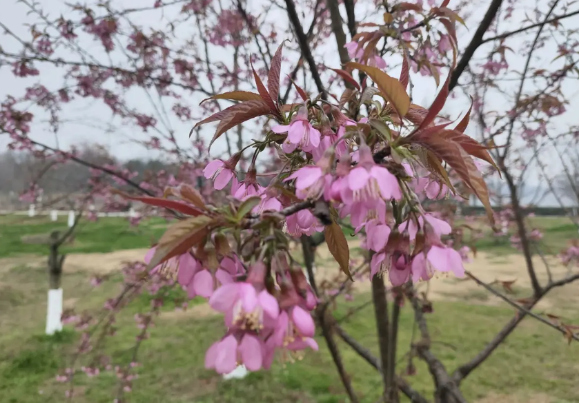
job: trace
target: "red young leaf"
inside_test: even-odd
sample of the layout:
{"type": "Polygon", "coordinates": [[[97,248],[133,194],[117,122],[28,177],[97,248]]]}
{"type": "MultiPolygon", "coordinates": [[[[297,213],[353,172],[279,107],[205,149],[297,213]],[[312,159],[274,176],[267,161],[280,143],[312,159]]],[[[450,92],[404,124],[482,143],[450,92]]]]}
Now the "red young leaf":
{"type": "Polygon", "coordinates": [[[406,89],[408,85],[409,81],[409,66],[406,54],[404,52],[403,59],[402,69],[401,71],[400,80],[399,80],[404,88],[406,89]]]}
{"type": "Polygon", "coordinates": [[[257,86],[258,92],[262,99],[268,106],[272,115],[280,115],[276,104],[273,100],[260,78],[257,74],[253,66],[251,66],[255,81],[257,86]]]}
{"type": "Polygon", "coordinates": [[[441,7],[447,7],[450,2],[450,0],[444,0],[442,4],[441,3],[441,7]]]}
{"type": "Polygon", "coordinates": [[[418,131],[432,123],[443,107],[449,94],[449,85],[451,74],[451,72],[449,72],[448,76],[439,93],[429,109],[427,114],[416,131],[418,131]]]}
{"type": "Polygon", "coordinates": [[[344,70],[340,69],[330,69],[335,72],[347,82],[353,85],[356,89],[360,90],[360,86],[356,80],[352,77],[350,73],[344,70]]]}
{"type": "Polygon", "coordinates": [[[152,197],[144,196],[132,196],[121,191],[114,189],[113,188],[112,192],[118,194],[126,199],[138,201],[142,202],[149,205],[170,209],[174,210],[187,215],[194,216],[198,216],[203,213],[198,209],[182,202],[161,198],[152,197]]]}
{"type": "Polygon", "coordinates": [[[484,180],[475,165],[472,159],[460,145],[453,141],[448,141],[444,136],[438,135],[432,135],[430,136],[424,136],[417,139],[413,138],[412,141],[424,147],[441,159],[447,162],[455,171],[462,180],[477,196],[487,211],[487,216],[494,229],[494,217],[490,203],[488,189],[484,180]]]}
{"type": "Polygon", "coordinates": [[[292,82],[298,93],[302,99],[303,101],[307,101],[309,98],[309,97],[305,91],[294,81],[290,77],[290,79],[292,82]]]}
{"type": "Polygon", "coordinates": [[[209,226],[213,221],[205,216],[199,216],[192,219],[181,221],[171,226],[163,236],[160,241],[151,260],[147,266],[147,269],[150,270],[165,262],[171,258],[188,252],[193,247],[202,241],[209,233],[209,226]],[[195,222],[194,219],[200,219],[195,222]]]}
{"type": "Polygon", "coordinates": [[[393,10],[398,11],[406,11],[410,10],[415,11],[422,11],[422,6],[418,5],[420,4],[406,2],[402,2],[393,7],[393,10]]]}
{"type": "Polygon", "coordinates": [[[273,58],[272,59],[270,69],[268,73],[268,87],[269,93],[273,101],[277,103],[279,95],[281,66],[282,53],[284,42],[278,47],[278,48],[273,58]]]}
{"type": "Polygon", "coordinates": [[[450,141],[456,142],[464,149],[466,153],[472,156],[476,157],[485,161],[492,165],[500,174],[500,171],[498,167],[491,156],[488,151],[489,147],[483,145],[478,142],[472,138],[462,133],[455,130],[444,130],[440,135],[450,141]]]}
{"type": "Polygon", "coordinates": [[[451,40],[453,51],[453,57],[456,58],[457,48],[458,46],[456,33],[455,24],[449,20],[445,18],[442,18],[438,20],[444,25],[447,30],[448,33],[452,40],[451,40]]]}
{"type": "Polygon", "coordinates": [[[204,124],[217,121],[220,121],[215,134],[209,145],[210,148],[213,142],[229,129],[250,119],[270,113],[270,107],[261,100],[250,100],[232,106],[226,109],[216,113],[196,124],[193,129],[204,124]]]}
{"type": "Polygon", "coordinates": [[[415,104],[411,104],[409,108],[408,112],[405,118],[417,126],[420,125],[426,116],[428,112],[429,111],[421,106],[415,104]]]}
{"type": "Polygon", "coordinates": [[[262,99],[260,95],[255,93],[244,91],[233,91],[231,92],[227,92],[222,94],[218,94],[211,97],[205,99],[200,102],[200,105],[209,100],[213,100],[222,99],[238,101],[258,100],[262,99]]]}
{"type": "Polygon", "coordinates": [[[471,105],[469,109],[462,119],[457,125],[454,130],[464,133],[469,123],[470,118],[470,114],[472,110],[473,100],[472,96],[471,99],[471,105]]]}

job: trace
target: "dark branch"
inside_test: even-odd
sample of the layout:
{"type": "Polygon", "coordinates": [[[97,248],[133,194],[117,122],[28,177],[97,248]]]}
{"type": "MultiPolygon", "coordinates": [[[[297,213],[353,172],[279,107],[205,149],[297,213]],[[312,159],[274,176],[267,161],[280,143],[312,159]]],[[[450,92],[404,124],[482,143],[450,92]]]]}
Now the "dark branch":
{"type": "Polygon", "coordinates": [[[545,21],[526,26],[516,30],[507,32],[496,36],[484,39],[481,44],[487,43],[492,41],[501,40],[513,35],[519,34],[540,26],[554,22],[574,16],[579,14],[579,10],[566,14],[554,17],[545,21]]]}
{"type": "Polygon", "coordinates": [[[288,15],[294,29],[294,31],[299,43],[301,51],[309,65],[312,76],[316,84],[316,86],[323,99],[327,99],[323,84],[316,64],[309,46],[308,39],[305,34],[302,27],[293,0],[285,0],[287,8],[288,15]]]}
{"type": "Polygon", "coordinates": [[[448,89],[452,90],[458,83],[460,77],[468,65],[476,50],[483,42],[483,37],[496,15],[501,5],[503,0],[492,0],[487,11],[475,33],[471,41],[465,50],[461,58],[452,74],[448,89]]]}

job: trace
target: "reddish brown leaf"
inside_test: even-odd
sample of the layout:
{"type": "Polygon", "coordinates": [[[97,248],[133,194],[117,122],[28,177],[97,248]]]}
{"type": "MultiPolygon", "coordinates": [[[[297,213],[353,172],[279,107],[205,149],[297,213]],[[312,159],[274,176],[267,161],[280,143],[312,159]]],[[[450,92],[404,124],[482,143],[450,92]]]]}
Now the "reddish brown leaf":
{"type": "Polygon", "coordinates": [[[220,121],[215,134],[210,143],[209,147],[227,130],[250,119],[270,113],[270,107],[261,100],[250,100],[232,106],[222,111],[218,112],[203,120],[197,123],[194,128],[210,122],[220,121]]]}
{"type": "Polygon", "coordinates": [[[205,209],[205,203],[201,195],[198,190],[186,184],[182,184],[179,188],[180,194],[182,198],[190,202],[201,209],[205,209]]]}
{"type": "Polygon", "coordinates": [[[309,98],[309,96],[307,94],[295,81],[291,80],[298,93],[302,99],[303,101],[307,101],[309,98]]]}
{"type": "Polygon", "coordinates": [[[402,119],[407,113],[410,106],[410,99],[405,89],[399,81],[377,68],[360,64],[361,63],[350,62],[345,65],[349,68],[353,68],[364,71],[376,84],[380,90],[381,94],[390,102],[402,119]]]}
{"type": "Polygon", "coordinates": [[[221,94],[215,95],[211,97],[207,98],[200,102],[200,105],[209,100],[213,100],[222,99],[238,101],[258,100],[262,99],[260,95],[255,93],[244,91],[231,91],[233,92],[228,92],[221,94]]]}
{"type": "Polygon", "coordinates": [[[326,242],[329,250],[338,263],[342,271],[353,281],[349,268],[349,249],[347,241],[339,225],[332,221],[332,224],[325,227],[324,233],[326,242]]]}
{"type": "Polygon", "coordinates": [[[473,99],[471,96],[471,106],[470,106],[468,111],[457,125],[454,130],[464,133],[469,123],[470,119],[470,115],[472,110],[473,103],[473,99]]]}
{"type": "MultiPolygon", "coordinates": [[[[163,263],[173,257],[178,256],[187,252],[193,247],[201,242],[209,233],[209,226],[212,221],[208,221],[203,224],[197,223],[198,225],[190,227],[189,232],[174,230],[180,234],[180,236],[169,236],[163,235],[166,241],[170,238],[171,242],[161,243],[161,240],[156,248],[155,253],[148,265],[146,269],[150,270],[163,263]]],[[[205,216],[201,216],[196,218],[207,217],[205,216]]],[[[168,233],[171,229],[169,227],[168,233]]]]}
{"type": "Polygon", "coordinates": [[[411,104],[409,108],[408,112],[405,118],[417,126],[420,125],[426,116],[428,112],[429,111],[421,106],[415,104],[411,104]]]}
{"type": "Polygon", "coordinates": [[[419,12],[422,11],[422,6],[418,5],[420,4],[405,2],[401,2],[393,7],[394,12],[395,11],[406,11],[410,10],[419,12]]]}
{"type": "Polygon", "coordinates": [[[335,72],[347,82],[353,85],[356,89],[361,90],[360,86],[356,80],[350,75],[350,73],[344,70],[338,69],[330,69],[335,72]]]}
{"type": "Polygon", "coordinates": [[[276,104],[273,100],[260,78],[257,74],[253,66],[251,66],[254,77],[258,91],[258,92],[262,99],[268,106],[272,115],[280,115],[276,104]]]}
{"type": "Polygon", "coordinates": [[[441,3],[441,7],[447,7],[450,2],[450,0],[444,0],[442,4],[441,3]]]}
{"type": "Polygon", "coordinates": [[[444,16],[448,18],[453,22],[457,21],[461,23],[462,25],[466,25],[463,19],[454,11],[444,6],[442,6],[434,10],[435,14],[438,15],[444,16]]]}
{"type": "Polygon", "coordinates": [[[468,180],[462,179],[473,191],[485,208],[489,222],[494,230],[495,228],[495,222],[494,213],[491,206],[488,188],[480,172],[469,155],[459,146],[460,156],[461,156],[468,171],[468,180]]]}
{"type": "Polygon", "coordinates": [[[403,60],[400,78],[400,80],[399,80],[406,91],[409,81],[409,67],[408,60],[406,54],[403,55],[403,60]]]}
{"type": "Polygon", "coordinates": [[[447,30],[448,33],[451,38],[451,42],[453,51],[453,56],[456,60],[457,53],[457,49],[458,45],[456,33],[455,24],[449,20],[445,18],[442,18],[438,20],[444,25],[447,30]]]}
{"type": "Polygon", "coordinates": [[[419,126],[416,130],[417,132],[432,123],[443,107],[449,94],[449,84],[451,75],[449,71],[448,76],[439,93],[432,104],[423,120],[419,126]]]}
{"type": "Polygon", "coordinates": [[[165,208],[177,211],[184,214],[192,216],[198,216],[203,213],[198,209],[182,202],[160,198],[144,196],[132,196],[118,190],[112,190],[112,192],[117,194],[121,196],[126,199],[138,201],[142,202],[149,205],[165,208]]]}
{"type": "Polygon", "coordinates": [[[277,103],[279,95],[280,81],[281,67],[282,53],[284,42],[278,47],[278,48],[273,58],[272,59],[270,69],[268,73],[268,86],[269,94],[273,100],[277,103]]]}
{"type": "Polygon", "coordinates": [[[440,133],[440,135],[450,141],[453,141],[457,143],[470,155],[476,157],[485,161],[492,165],[499,173],[501,172],[488,151],[492,147],[488,147],[481,144],[472,138],[462,133],[455,130],[445,130],[440,133]]]}
{"type": "Polygon", "coordinates": [[[340,98],[339,103],[339,107],[341,108],[356,94],[356,90],[350,89],[351,88],[346,88],[344,92],[340,98]]]}

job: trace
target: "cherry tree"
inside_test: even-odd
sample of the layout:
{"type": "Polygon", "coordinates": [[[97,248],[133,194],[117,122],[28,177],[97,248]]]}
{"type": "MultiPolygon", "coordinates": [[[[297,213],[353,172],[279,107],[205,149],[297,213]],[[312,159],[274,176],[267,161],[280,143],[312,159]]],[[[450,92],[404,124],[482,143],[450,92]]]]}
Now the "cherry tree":
{"type": "MultiPolygon", "coordinates": [[[[431,372],[437,402],[465,402],[460,383],[495,351],[526,316],[532,316],[572,340],[578,338],[575,327],[556,317],[544,317],[531,310],[550,291],[579,279],[576,271],[556,280],[545,265],[547,280],[542,283],[532,259],[538,235],[528,228],[519,192],[528,175],[550,175],[545,161],[561,141],[577,144],[577,129],[563,119],[570,100],[566,85],[576,79],[576,31],[564,29],[564,20],[579,13],[558,0],[532,8],[533,17],[519,15],[516,1],[493,0],[485,5],[445,1],[383,2],[346,0],[262,2],[194,0],[156,1],[137,9],[107,2],[92,6],[72,5],[56,19],[36,2],[21,1],[36,21],[26,33],[18,33],[6,20],[0,23],[11,43],[0,50],[0,62],[26,83],[24,94],[9,94],[1,104],[0,129],[10,138],[8,148],[33,152],[38,158],[71,161],[90,167],[95,177],[113,178],[92,190],[112,209],[129,200],[164,209],[176,220],[143,259],[124,268],[126,286],[118,297],[106,303],[107,315],[100,321],[68,312],[65,318],[83,332],[78,352],[92,356],[82,370],[91,377],[106,367],[100,346],[114,330],[114,317],[137,293],[181,286],[189,298],[204,297],[212,308],[224,314],[225,334],[218,336],[205,355],[205,367],[228,374],[242,362],[251,372],[272,367],[279,359],[318,349],[314,330],[319,327],[350,401],[359,402],[336,342],[338,336],[383,375],[384,402],[398,402],[400,392],[414,402],[427,402],[404,374],[397,373],[399,315],[404,306],[413,311],[419,333],[407,354],[425,362],[431,372]],[[515,308],[517,313],[478,354],[451,373],[433,353],[427,317],[433,306],[415,290],[416,283],[432,280],[438,273],[471,279],[515,308]],[[474,196],[485,208],[488,226],[498,231],[485,177],[500,175],[507,185],[517,234],[512,243],[523,251],[533,295],[517,302],[463,268],[470,249],[462,227],[453,225],[453,211],[441,201],[449,198],[455,204],[474,196]],[[141,130],[141,135],[131,140],[178,164],[179,173],[151,172],[145,181],[135,182],[133,173],[115,165],[95,165],[32,132],[48,129],[57,140],[67,122],[70,107],[76,103],[96,103],[107,111],[105,121],[91,122],[94,130],[141,130]],[[377,358],[333,319],[332,303],[362,277],[370,278],[380,354],[377,358]],[[325,241],[345,279],[338,276],[330,288],[316,283],[313,251],[325,241]],[[353,264],[344,230],[348,227],[362,239],[367,255],[362,263],[353,264]],[[290,246],[291,238],[300,239],[305,267],[298,264],[290,246]],[[465,47],[461,27],[472,20],[476,27],[465,47]],[[419,106],[416,94],[427,95],[433,102],[419,106]],[[44,80],[43,68],[60,80],[44,80]],[[157,17],[157,23],[145,26],[148,16],[157,17]],[[538,49],[558,50],[537,57],[538,49]],[[522,68],[510,68],[524,58],[522,68]]],[[[165,300],[159,296],[150,313],[136,318],[141,330],[133,357],[165,300]]],[[[116,370],[121,380],[118,399],[131,389],[133,364],[116,370]]],[[[72,396],[75,365],[59,376],[72,396]]],[[[561,257],[571,267],[578,261],[575,243],[561,257]]]]}

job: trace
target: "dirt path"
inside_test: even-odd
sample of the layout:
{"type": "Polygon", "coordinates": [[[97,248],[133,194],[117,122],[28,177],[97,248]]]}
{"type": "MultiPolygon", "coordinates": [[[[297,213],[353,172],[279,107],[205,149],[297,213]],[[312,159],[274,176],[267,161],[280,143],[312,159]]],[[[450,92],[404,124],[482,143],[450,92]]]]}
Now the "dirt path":
{"type": "MultiPolygon", "coordinates": [[[[482,252],[471,262],[464,266],[485,282],[502,281],[515,281],[512,288],[516,291],[512,298],[529,297],[531,287],[528,278],[526,266],[523,256],[516,254],[500,256],[482,252]]],[[[498,298],[493,296],[470,280],[463,280],[452,277],[440,277],[418,285],[419,290],[428,292],[429,298],[433,300],[459,300],[492,305],[505,304],[498,298]]],[[[123,262],[141,260],[146,253],[147,249],[134,249],[109,253],[71,254],[67,255],[64,271],[69,273],[78,272],[105,274],[120,270],[123,262]]],[[[317,249],[317,262],[316,275],[318,283],[338,277],[345,281],[345,276],[340,274],[336,264],[325,245],[317,249]]],[[[538,309],[554,309],[563,298],[567,305],[571,302],[579,303],[579,294],[576,284],[556,290],[539,304],[538,309]]],[[[30,256],[0,259],[0,272],[9,270],[14,267],[24,265],[39,267],[45,265],[46,257],[30,256]]],[[[547,261],[555,279],[564,277],[567,271],[555,257],[548,257],[547,261]]],[[[201,305],[184,312],[176,312],[170,316],[179,317],[192,315],[197,316],[205,316],[209,313],[201,305]]],[[[540,280],[544,283],[548,280],[545,265],[539,256],[533,260],[540,280]]],[[[366,278],[360,278],[354,283],[353,293],[366,292],[370,290],[370,281],[366,278]]],[[[350,242],[353,257],[359,256],[359,242],[355,240],[350,242]]]]}

